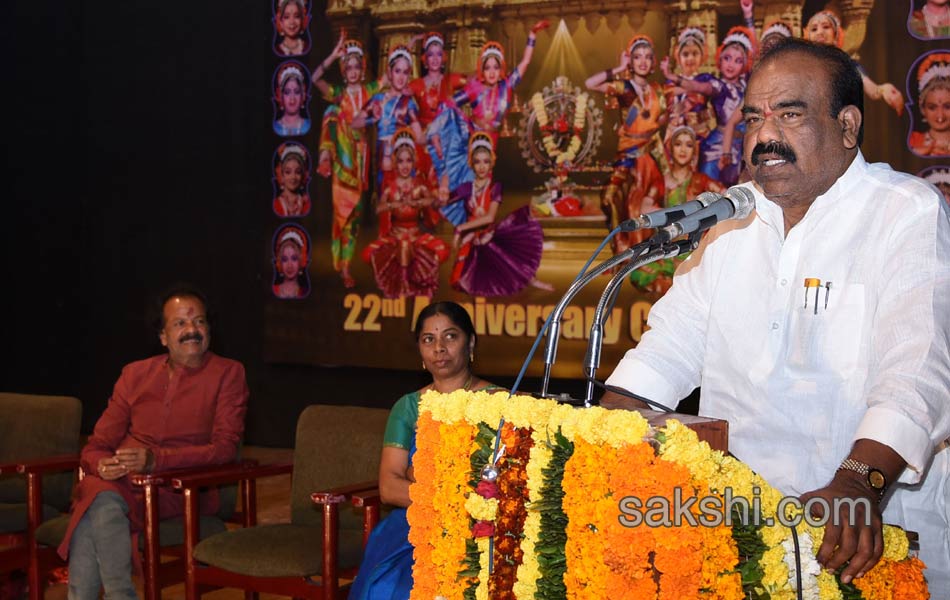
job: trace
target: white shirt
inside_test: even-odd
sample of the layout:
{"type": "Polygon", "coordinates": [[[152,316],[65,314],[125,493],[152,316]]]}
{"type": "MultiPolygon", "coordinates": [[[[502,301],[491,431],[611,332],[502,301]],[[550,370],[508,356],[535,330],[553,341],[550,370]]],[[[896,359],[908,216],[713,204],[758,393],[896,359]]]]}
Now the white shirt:
{"type": "MultiPolygon", "coordinates": [[[[716,226],[678,271],[671,289],[651,310],[648,330],[637,348],[629,351],[607,381],[671,407],[701,384],[700,414],[729,421],[729,450],[785,494],[796,495],[826,486],[856,439],[872,439],[890,446],[909,463],[899,481],[915,484],[930,464],[936,446],[950,435],[950,221],[945,201],[930,184],[881,164],[869,165],[859,153],[845,174],[810,206],[802,220],[785,235],[782,210],[751,184],[745,185],[755,193],[756,211],[743,221],[729,221],[716,226]],[[819,278],[823,287],[807,289],[807,308],[804,278],[819,278]]],[[[915,523],[901,508],[906,491],[898,489],[888,503],[884,521],[908,526],[942,527],[944,554],[950,558],[950,540],[945,509],[940,522],[915,523]]],[[[946,474],[931,474],[926,483],[931,499],[948,495],[946,474]]]]}

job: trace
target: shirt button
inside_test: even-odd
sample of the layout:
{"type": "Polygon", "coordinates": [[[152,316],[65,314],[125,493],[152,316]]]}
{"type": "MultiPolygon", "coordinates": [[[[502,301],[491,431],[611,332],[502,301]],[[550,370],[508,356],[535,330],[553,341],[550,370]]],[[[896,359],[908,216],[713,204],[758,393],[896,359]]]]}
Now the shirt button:
{"type": "Polygon", "coordinates": [[[782,286],[788,285],[787,284],[787,279],[783,278],[780,282],[782,286]]]}
{"type": "Polygon", "coordinates": [[[774,330],[776,330],[780,327],[779,326],[778,322],[773,322],[771,327],[773,331],[774,330]]]}

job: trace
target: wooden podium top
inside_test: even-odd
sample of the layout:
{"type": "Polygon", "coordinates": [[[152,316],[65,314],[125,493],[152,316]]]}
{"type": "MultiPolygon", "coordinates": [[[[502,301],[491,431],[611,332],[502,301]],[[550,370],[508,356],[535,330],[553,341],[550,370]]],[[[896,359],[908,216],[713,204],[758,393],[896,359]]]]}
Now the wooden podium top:
{"type": "Polygon", "coordinates": [[[678,413],[667,413],[643,409],[635,409],[647,419],[651,426],[658,428],[664,426],[668,419],[676,419],[697,433],[699,439],[708,443],[712,449],[728,453],[728,422],[724,420],[678,413]]]}

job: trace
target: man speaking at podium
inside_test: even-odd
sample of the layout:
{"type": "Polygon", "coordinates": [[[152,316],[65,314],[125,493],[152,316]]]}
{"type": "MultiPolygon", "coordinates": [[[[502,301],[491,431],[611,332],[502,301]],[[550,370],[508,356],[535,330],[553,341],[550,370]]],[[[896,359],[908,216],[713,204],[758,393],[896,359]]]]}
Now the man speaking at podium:
{"type": "MultiPolygon", "coordinates": [[[[748,218],[719,223],[680,267],[669,292],[653,307],[643,340],[622,359],[607,382],[670,407],[701,385],[700,414],[729,421],[731,451],[785,494],[807,499],[865,498],[850,515],[847,503],[830,519],[817,558],[827,569],[841,568],[844,583],[865,574],[882,555],[882,519],[918,533],[932,598],[950,598],[950,527],[948,523],[950,407],[950,222],[946,204],[931,185],[884,165],[867,163],[859,149],[863,133],[863,93],[861,79],[850,58],[839,49],[790,38],[764,56],[751,74],[743,110],[745,122],[744,158],[752,174],[756,209],[748,218]]],[[[600,402],[607,408],[646,406],[610,392],[600,402]]]]}

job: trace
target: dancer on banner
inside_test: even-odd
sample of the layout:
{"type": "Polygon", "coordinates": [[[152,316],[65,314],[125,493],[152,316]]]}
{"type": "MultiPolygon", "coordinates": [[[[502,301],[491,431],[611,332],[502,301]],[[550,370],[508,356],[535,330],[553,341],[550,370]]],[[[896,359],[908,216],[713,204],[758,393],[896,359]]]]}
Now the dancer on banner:
{"type": "Polygon", "coordinates": [[[909,136],[908,148],[917,155],[939,157],[950,156],[950,52],[933,52],[926,55],[917,68],[917,87],[920,93],[918,103],[924,126],[924,131],[912,131],[909,136]]]}
{"type": "Polygon", "coordinates": [[[413,56],[406,45],[397,45],[389,51],[387,60],[389,88],[382,92],[376,93],[356,116],[353,120],[353,126],[359,129],[375,123],[377,130],[377,148],[376,159],[378,163],[377,183],[381,188],[387,178],[392,176],[393,168],[393,136],[398,128],[409,127],[418,144],[424,143],[424,136],[418,119],[419,109],[418,105],[408,90],[409,78],[412,72],[413,56]]]}
{"type": "MultiPolygon", "coordinates": [[[[753,62],[760,56],[764,55],[769,49],[782,39],[794,36],[792,27],[788,22],[781,20],[774,20],[764,26],[758,38],[757,50],[757,54],[753,62]]],[[[745,23],[749,31],[755,33],[754,16],[754,0],[740,0],[740,6],[742,10],[745,23]]]]}
{"type": "Polygon", "coordinates": [[[415,480],[412,462],[416,447],[416,434],[420,400],[423,393],[433,390],[442,393],[450,393],[458,390],[495,391],[500,389],[474,374],[471,369],[475,359],[476,333],[469,314],[457,303],[444,301],[426,305],[417,318],[414,333],[423,368],[432,375],[432,383],[399,399],[392,408],[385,432],[379,472],[379,489],[382,502],[396,508],[374,528],[368,541],[360,568],[349,594],[349,600],[407,600],[412,589],[413,545],[409,543],[410,526],[405,515],[410,502],[409,487],[415,480]]]}
{"type": "Polygon", "coordinates": [[[925,0],[919,10],[913,10],[914,0],[909,0],[912,11],[908,20],[908,30],[913,36],[922,39],[950,38],[950,0],[925,0]]]}
{"type": "MultiPolygon", "coordinates": [[[[839,16],[831,10],[823,10],[812,16],[808,21],[803,31],[805,39],[842,48],[844,44],[844,30],[839,16]]],[[[899,116],[903,114],[904,102],[903,95],[896,87],[887,82],[879,84],[875,83],[860,64],[854,61],[861,75],[865,94],[873,100],[882,100],[892,108],[899,116]]]]}
{"type": "Polygon", "coordinates": [[[328,58],[315,68],[312,82],[331,105],[324,111],[320,137],[318,167],[317,172],[324,177],[332,177],[333,222],[331,232],[331,252],[334,269],[340,273],[344,286],[349,289],[355,285],[349,266],[353,256],[363,212],[362,195],[369,187],[368,167],[369,163],[368,144],[362,132],[352,126],[353,119],[374,94],[385,84],[385,79],[363,83],[366,70],[365,53],[359,41],[346,38],[342,31],[340,39],[328,58]],[[330,85],[323,78],[329,64],[338,59],[344,82],[339,85],[330,85]]]}
{"type": "Polygon", "coordinates": [[[716,60],[720,76],[706,81],[689,80],[678,75],[670,76],[678,86],[690,92],[696,92],[710,97],[716,113],[717,127],[701,144],[700,170],[728,187],[735,184],[738,180],[741,164],[743,125],[739,109],[742,103],[752,59],[755,54],[754,35],[748,28],[739,26],[730,29],[717,50],[716,60]]]}
{"type": "MultiPolygon", "coordinates": [[[[541,20],[534,24],[528,33],[526,46],[521,60],[512,72],[505,77],[507,67],[502,45],[494,41],[485,42],[480,52],[478,62],[479,71],[477,75],[467,78],[464,88],[458,91],[429,127],[428,138],[440,187],[439,192],[440,200],[448,198],[449,192],[466,182],[472,181],[473,175],[467,161],[470,133],[476,131],[488,133],[493,143],[497,142],[499,131],[513,100],[514,89],[521,81],[532,59],[538,32],[550,27],[548,20],[541,20]],[[458,107],[469,105],[471,109],[471,117],[466,117],[458,107]]],[[[455,217],[446,215],[451,221],[455,217]]]]}
{"type": "Polygon", "coordinates": [[[284,137],[305,135],[310,130],[311,122],[307,114],[308,87],[304,85],[308,78],[305,67],[296,61],[289,61],[280,65],[275,75],[274,98],[275,108],[277,115],[273,124],[273,128],[276,134],[284,137]]]}
{"type": "Polygon", "coordinates": [[[663,87],[668,112],[667,140],[670,132],[682,126],[688,126],[693,130],[699,140],[703,140],[716,126],[715,114],[710,108],[707,96],[697,92],[688,92],[676,84],[675,77],[702,82],[710,82],[714,77],[708,73],[700,73],[699,68],[705,62],[706,48],[706,37],[704,32],[696,27],[687,27],[680,32],[674,54],[675,63],[679,66],[679,75],[671,75],[670,57],[664,57],[661,63],[661,71],[668,77],[663,87]]]}
{"type": "Polygon", "coordinates": [[[309,237],[303,228],[295,225],[288,225],[279,229],[275,235],[274,253],[275,277],[273,287],[274,296],[284,299],[295,299],[304,298],[309,295],[310,288],[307,270],[310,243],[309,237]]]}
{"type": "Polygon", "coordinates": [[[492,137],[484,131],[472,134],[469,152],[469,163],[475,175],[474,182],[464,183],[454,191],[450,203],[462,203],[465,208],[466,220],[456,226],[453,244],[458,250],[450,281],[455,288],[473,296],[484,297],[515,295],[527,285],[550,291],[551,285],[536,278],[543,250],[543,232],[539,223],[531,216],[529,206],[525,205],[495,223],[502,198],[501,183],[491,179],[496,156],[492,137]]]}
{"type": "Polygon", "coordinates": [[[917,175],[925,179],[936,187],[941,193],[946,201],[950,204],[950,167],[946,166],[927,167],[917,175]]]}
{"type": "MultiPolygon", "coordinates": [[[[660,208],[664,194],[663,177],[650,151],[660,152],[658,132],[667,120],[666,104],[660,85],[649,81],[648,76],[654,71],[655,59],[653,42],[647,35],[635,35],[622,53],[619,66],[594,74],[584,82],[587,88],[617,98],[621,119],[618,135],[618,149],[609,181],[602,194],[601,205],[608,218],[608,226],[611,230],[623,221],[660,208]],[[627,78],[628,71],[632,71],[632,77],[627,78]]],[[[649,234],[648,229],[627,233],[618,233],[611,241],[614,252],[618,253],[646,238],[649,234]]]]}
{"type": "Polygon", "coordinates": [[[275,46],[275,53],[281,56],[298,56],[308,53],[310,49],[310,42],[308,26],[310,21],[310,17],[305,0],[278,0],[274,19],[274,23],[277,39],[275,46]]]}
{"type": "Polygon", "coordinates": [[[433,227],[439,222],[439,212],[433,208],[433,199],[424,178],[415,173],[417,150],[412,132],[403,128],[394,135],[393,150],[396,165],[395,176],[384,183],[376,212],[381,215],[380,237],[368,245],[362,252],[363,258],[371,265],[377,285],[387,299],[411,296],[433,296],[439,286],[439,266],[448,258],[449,250],[445,242],[423,229],[433,227]]]}
{"type": "MultiPolygon", "coordinates": [[[[454,94],[466,84],[466,77],[456,73],[446,73],[445,52],[445,41],[442,35],[436,32],[429,32],[413,39],[412,46],[418,39],[422,39],[422,49],[421,66],[424,76],[410,81],[409,88],[419,107],[418,118],[421,126],[428,139],[435,135],[439,138],[450,136],[452,132],[444,131],[445,127],[436,126],[429,131],[430,126],[446,102],[450,101],[454,94]]],[[[433,170],[433,165],[427,153],[420,153],[418,158],[419,168],[427,178],[437,185],[437,179],[433,170]]],[[[445,159],[434,146],[429,149],[432,155],[431,160],[437,163],[445,159]]],[[[461,159],[464,163],[464,152],[461,159]]]]}
{"type": "MultiPolygon", "coordinates": [[[[669,169],[664,175],[666,192],[664,208],[674,207],[694,199],[702,192],[724,193],[725,188],[722,184],[697,170],[700,142],[694,130],[685,125],[670,129],[665,147],[669,169]]],[[[664,259],[631,272],[630,280],[633,285],[642,290],[662,294],[672,285],[672,278],[676,268],[689,254],[685,254],[673,259],[664,259]]]]}
{"type": "Polygon", "coordinates": [[[309,168],[310,162],[309,155],[304,146],[295,142],[286,142],[279,146],[276,153],[275,179],[279,192],[273,200],[273,210],[278,216],[285,217],[305,216],[309,214],[311,206],[311,200],[307,192],[307,188],[309,181],[309,168]]]}

